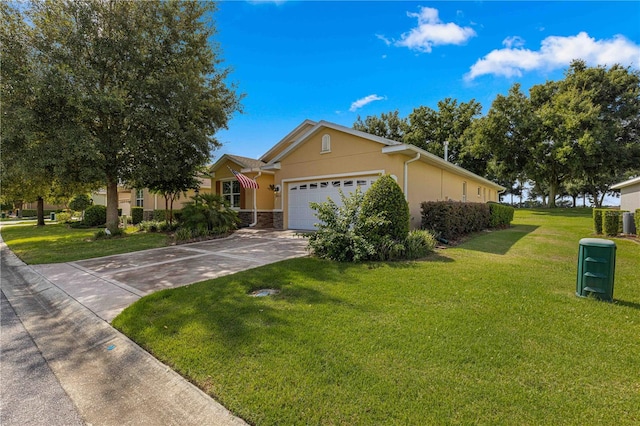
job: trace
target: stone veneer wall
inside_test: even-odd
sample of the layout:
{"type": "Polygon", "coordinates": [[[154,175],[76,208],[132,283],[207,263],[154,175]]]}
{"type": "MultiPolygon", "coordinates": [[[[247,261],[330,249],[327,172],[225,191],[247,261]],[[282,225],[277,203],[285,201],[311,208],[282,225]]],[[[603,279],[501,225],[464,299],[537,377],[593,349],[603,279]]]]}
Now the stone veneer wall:
{"type": "Polygon", "coordinates": [[[281,230],[284,229],[283,220],[283,212],[281,211],[275,211],[277,212],[273,212],[273,228],[281,230]]]}
{"type": "MultiPolygon", "coordinates": [[[[261,229],[270,228],[274,228],[274,212],[257,212],[257,223],[255,227],[261,229]]],[[[240,227],[245,227],[249,225],[253,222],[253,211],[239,211],[239,217],[241,221],[240,227]]]]}

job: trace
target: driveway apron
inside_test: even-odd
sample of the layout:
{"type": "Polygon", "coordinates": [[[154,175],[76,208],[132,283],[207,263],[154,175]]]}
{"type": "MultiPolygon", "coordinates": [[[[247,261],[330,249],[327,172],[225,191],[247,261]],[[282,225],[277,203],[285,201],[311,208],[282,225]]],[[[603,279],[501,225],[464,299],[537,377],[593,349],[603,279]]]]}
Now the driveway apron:
{"type": "Polygon", "coordinates": [[[33,269],[103,319],[109,322],[125,308],[141,297],[162,289],[173,288],[234,273],[283,260],[307,255],[305,239],[290,231],[276,231],[243,229],[226,238],[117,255],[61,264],[34,265],[33,269]]]}

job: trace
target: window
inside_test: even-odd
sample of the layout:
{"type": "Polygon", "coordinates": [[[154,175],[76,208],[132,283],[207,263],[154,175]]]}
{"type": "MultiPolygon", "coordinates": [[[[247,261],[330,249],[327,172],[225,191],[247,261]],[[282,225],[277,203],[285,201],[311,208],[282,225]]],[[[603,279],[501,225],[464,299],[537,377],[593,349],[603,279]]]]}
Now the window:
{"type": "Polygon", "coordinates": [[[303,184],[299,186],[299,189],[302,190],[306,190],[307,188],[307,184],[303,184]]]}
{"type": "Polygon", "coordinates": [[[340,187],[341,185],[341,181],[332,181],[332,187],[340,187]]]}
{"type": "Polygon", "coordinates": [[[228,181],[222,181],[222,194],[224,199],[229,203],[231,207],[238,208],[240,207],[240,183],[236,180],[232,180],[228,181]]]}
{"type": "Polygon", "coordinates": [[[309,189],[316,189],[318,188],[318,184],[316,183],[312,183],[310,184],[309,185],[309,189]]]}
{"type": "Polygon", "coordinates": [[[467,183],[465,182],[463,182],[462,193],[462,202],[466,202],[467,196],[467,183]]]}
{"type": "Polygon", "coordinates": [[[143,207],[144,195],[144,190],[142,189],[137,189],[136,192],[136,206],[139,207],[143,207]]]}
{"type": "Polygon", "coordinates": [[[330,183],[326,182],[321,182],[320,184],[320,188],[324,188],[328,187],[328,184],[330,183]]]}
{"type": "Polygon", "coordinates": [[[367,181],[365,180],[357,180],[357,186],[363,186],[367,185],[367,181]]]}
{"type": "Polygon", "coordinates": [[[353,186],[353,180],[345,180],[343,186],[345,187],[349,187],[353,186]]]}
{"type": "Polygon", "coordinates": [[[322,140],[321,153],[330,152],[331,150],[331,139],[329,134],[325,134],[324,136],[323,134],[322,140]]]}
{"type": "Polygon", "coordinates": [[[481,187],[478,187],[477,190],[477,196],[480,197],[481,195],[481,187]]]}

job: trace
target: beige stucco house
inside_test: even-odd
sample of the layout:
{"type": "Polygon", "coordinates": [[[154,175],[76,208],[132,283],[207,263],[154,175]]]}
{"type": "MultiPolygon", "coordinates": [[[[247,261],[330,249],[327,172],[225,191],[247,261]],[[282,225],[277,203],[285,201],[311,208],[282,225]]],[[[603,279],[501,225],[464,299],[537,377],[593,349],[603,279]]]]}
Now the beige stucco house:
{"type": "Polygon", "coordinates": [[[421,220],[420,203],[424,201],[454,201],[479,202],[498,201],[498,195],[505,188],[412,145],[400,143],[325,121],[316,122],[307,120],[294,129],[257,160],[233,155],[224,155],[211,167],[212,191],[225,197],[239,211],[244,223],[254,226],[281,229],[313,230],[317,221],[308,203],[326,201],[328,196],[338,202],[340,189],[345,193],[353,192],[357,186],[365,192],[380,175],[389,174],[398,182],[406,197],[410,207],[412,228],[419,228],[421,220]],[[258,182],[259,189],[242,188],[229,168],[236,170],[258,182]]]}
{"type": "Polygon", "coordinates": [[[632,212],[635,212],[636,209],[640,209],[640,176],[632,179],[622,182],[612,186],[611,189],[620,190],[621,194],[621,202],[620,209],[632,212]]]}

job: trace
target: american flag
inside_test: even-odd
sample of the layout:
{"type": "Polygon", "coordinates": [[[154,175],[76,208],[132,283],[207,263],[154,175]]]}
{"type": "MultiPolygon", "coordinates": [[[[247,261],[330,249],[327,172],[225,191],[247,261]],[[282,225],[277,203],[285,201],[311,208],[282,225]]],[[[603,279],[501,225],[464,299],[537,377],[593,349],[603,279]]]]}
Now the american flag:
{"type": "Polygon", "coordinates": [[[248,177],[237,171],[232,169],[229,166],[229,170],[232,172],[243,188],[252,188],[257,189],[259,188],[258,183],[254,180],[248,177]]]}

